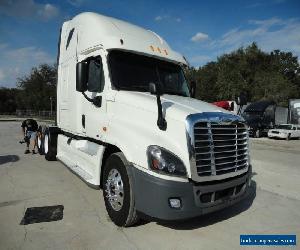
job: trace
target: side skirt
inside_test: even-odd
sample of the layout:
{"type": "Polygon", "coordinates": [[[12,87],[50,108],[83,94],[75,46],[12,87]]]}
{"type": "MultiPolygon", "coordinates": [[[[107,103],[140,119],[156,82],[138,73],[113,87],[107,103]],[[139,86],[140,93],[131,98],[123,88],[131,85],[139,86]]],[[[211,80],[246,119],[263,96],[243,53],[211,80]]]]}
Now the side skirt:
{"type": "Polygon", "coordinates": [[[70,171],[74,173],[87,183],[94,187],[98,187],[99,189],[100,183],[101,169],[101,165],[105,147],[104,145],[100,145],[89,141],[83,138],[77,139],[60,134],[58,135],[57,150],[57,159],[61,161],[70,171]]]}
{"type": "Polygon", "coordinates": [[[58,161],[62,163],[70,172],[74,174],[82,180],[85,184],[91,188],[96,189],[94,190],[98,190],[102,189],[100,187],[100,185],[95,185],[88,182],[82,177],[77,173],[67,166],[62,160],[58,159],[58,161]]]}

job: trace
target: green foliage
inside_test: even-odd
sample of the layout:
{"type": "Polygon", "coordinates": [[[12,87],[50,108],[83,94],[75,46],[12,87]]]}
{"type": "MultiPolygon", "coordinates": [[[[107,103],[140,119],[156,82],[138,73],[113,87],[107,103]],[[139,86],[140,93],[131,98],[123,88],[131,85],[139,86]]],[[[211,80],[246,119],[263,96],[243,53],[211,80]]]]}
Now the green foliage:
{"type": "Polygon", "coordinates": [[[57,73],[55,64],[52,66],[47,64],[43,64],[39,66],[32,68],[30,74],[21,78],[17,79],[17,85],[20,90],[16,98],[17,106],[20,109],[45,110],[50,110],[50,97],[56,99],[56,81],[57,73]]]}
{"type": "Polygon", "coordinates": [[[50,110],[50,97],[53,98],[52,105],[53,103],[53,110],[55,110],[56,102],[56,92],[57,72],[56,65],[41,64],[37,67],[32,68],[31,72],[23,77],[17,79],[17,88],[7,89],[9,88],[0,88],[0,113],[13,113],[17,110],[15,109],[40,111],[45,110],[50,110]]]}
{"type": "Polygon", "coordinates": [[[242,92],[247,93],[250,102],[264,99],[273,100],[280,105],[287,105],[288,99],[293,98],[299,98],[300,94],[300,67],[296,56],[293,56],[291,52],[284,52],[277,50],[268,53],[261,51],[255,43],[245,48],[241,48],[228,54],[225,54],[219,57],[216,62],[210,62],[197,70],[193,68],[191,72],[187,72],[188,76],[193,76],[197,81],[197,85],[196,98],[211,102],[221,100],[232,100],[242,92]]]}
{"type": "Polygon", "coordinates": [[[1,88],[0,89],[0,113],[5,113],[7,114],[14,113],[16,109],[16,95],[17,95],[19,91],[17,89],[1,88]]]}

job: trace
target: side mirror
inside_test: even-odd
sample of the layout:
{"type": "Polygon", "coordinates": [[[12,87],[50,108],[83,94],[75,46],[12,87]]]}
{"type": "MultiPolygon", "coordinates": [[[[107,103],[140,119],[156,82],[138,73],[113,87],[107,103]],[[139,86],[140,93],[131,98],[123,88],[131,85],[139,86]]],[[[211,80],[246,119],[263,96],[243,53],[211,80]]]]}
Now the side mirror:
{"type": "Polygon", "coordinates": [[[195,98],[196,92],[196,82],[195,81],[191,81],[190,84],[190,94],[192,98],[195,98]]]}
{"type": "Polygon", "coordinates": [[[160,96],[163,95],[163,89],[161,85],[162,84],[156,83],[149,83],[149,91],[151,94],[160,96]]]}
{"type": "Polygon", "coordinates": [[[248,101],[247,99],[247,95],[243,92],[240,93],[240,94],[236,99],[237,106],[238,105],[240,106],[247,105],[247,101],[248,101]]]}
{"type": "Polygon", "coordinates": [[[233,111],[234,111],[235,102],[234,104],[233,100],[230,105],[230,109],[228,110],[233,111]]]}
{"type": "Polygon", "coordinates": [[[239,107],[237,114],[240,115],[241,115],[242,109],[243,106],[246,105],[247,105],[247,94],[243,92],[242,91],[238,97],[236,97],[236,104],[240,106],[239,107]]]}
{"type": "Polygon", "coordinates": [[[87,90],[88,74],[88,66],[86,62],[78,62],[76,66],[76,90],[80,92],[85,92],[87,90]]]}

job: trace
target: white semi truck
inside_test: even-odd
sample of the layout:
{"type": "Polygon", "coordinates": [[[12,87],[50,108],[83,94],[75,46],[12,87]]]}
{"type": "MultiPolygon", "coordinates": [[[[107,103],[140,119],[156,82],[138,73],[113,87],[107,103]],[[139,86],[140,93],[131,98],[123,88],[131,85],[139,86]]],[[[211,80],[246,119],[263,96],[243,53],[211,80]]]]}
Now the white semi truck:
{"type": "Polygon", "coordinates": [[[167,43],[157,34],[126,22],[94,13],[81,13],[62,25],[58,49],[57,116],[57,125],[46,128],[39,140],[40,149],[48,160],[59,160],[91,186],[102,189],[107,212],[114,223],[119,226],[129,226],[135,223],[140,215],[166,220],[180,220],[194,217],[224,208],[245,198],[250,191],[251,171],[248,144],[248,133],[243,118],[212,105],[193,98],[182,69],[187,63],[184,57],[171,49],[167,43]]]}

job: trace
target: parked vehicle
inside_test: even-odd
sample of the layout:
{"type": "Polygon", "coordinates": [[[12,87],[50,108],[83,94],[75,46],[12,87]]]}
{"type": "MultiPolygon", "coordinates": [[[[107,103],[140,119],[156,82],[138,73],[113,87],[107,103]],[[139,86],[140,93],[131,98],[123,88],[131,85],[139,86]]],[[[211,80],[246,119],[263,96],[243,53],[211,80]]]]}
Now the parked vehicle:
{"type": "Polygon", "coordinates": [[[230,101],[219,101],[211,103],[213,104],[224,109],[229,111],[233,111],[234,109],[234,102],[230,101]]]}
{"type": "Polygon", "coordinates": [[[226,110],[230,111],[235,114],[240,115],[244,106],[247,105],[247,97],[246,93],[242,92],[237,96],[236,95],[235,101],[229,100],[218,101],[211,103],[226,110]]]}
{"type": "Polygon", "coordinates": [[[242,115],[243,117],[246,121],[249,127],[249,135],[255,137],[267,136],[268,130],[274,128],[275,122],[275,117],[276,103],[272,101],[257,101],[259,102],[254,102],[248,105],[244,111],[242,115]]]}
{"type": "Polygon", "coordinates": [[[247,128],[243,118],[215,106],[192,98],[182,67],[187,64],[183,56],[172,50],[166,42],[157,34],[120,20],[93,13],[82,13],[62,25],[60,39],[58,61],[57,106],[57,126],[50,126],[40,132],[45,156],[49,160],[58,159],[90,185],[97,188],[102,187],[106,208],[111,219],[117,226],[129,226],[135,223],[141,215],[167,220],[186,219],[222,209],[231,205],[248,196],[251,177],[251,166],[249,157],[247,128]]]}
{"type": "Polygon", "coordinates": [[[288,140],[292,138],[300,138],[300,127],[299,125],[287,124],[282,124],[273,129],[269,130],[268,133],[268,137],[271,138],[280,138],[288,140]]]}

